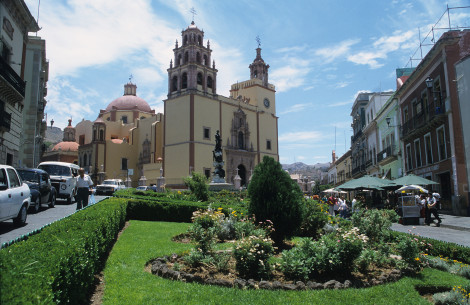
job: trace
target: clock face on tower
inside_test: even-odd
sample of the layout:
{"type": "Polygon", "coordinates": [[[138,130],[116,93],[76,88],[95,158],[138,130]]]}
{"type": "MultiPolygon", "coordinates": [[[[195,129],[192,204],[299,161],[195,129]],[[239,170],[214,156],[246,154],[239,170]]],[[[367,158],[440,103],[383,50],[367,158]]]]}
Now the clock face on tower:
{"type": "Polygon", "coordinates": [[[264,101],[264,105],[267,109],[268,107],[269,109],[270,103],[269,99],[265,98],[264,101]]]}

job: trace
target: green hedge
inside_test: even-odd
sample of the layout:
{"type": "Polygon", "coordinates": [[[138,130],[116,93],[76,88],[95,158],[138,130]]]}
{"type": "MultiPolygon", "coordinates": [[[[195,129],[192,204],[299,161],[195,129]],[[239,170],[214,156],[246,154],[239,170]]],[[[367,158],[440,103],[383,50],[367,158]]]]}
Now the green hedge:
{"type": "Polygon", "coordinates": [[[0,304],[42,304],[59,303],[82,304],[88,303],[89,292],[94,288],[94,275],[98,273],[103,269],[105,261],[118,233],[125,223],[127,199],[109,199],[78,212],[45,228],[38,234],[31,236],[26,240],[14,244],[0,251],[0,304]]]}
{"type": "Polygon", "coordinates": [[[191,218],[194,211],[207,208],[207,204],[191,202],[187,202],[176,200],[165,200],[167,201],[153,200],[131,199],[128,202],[127,214],[128,212],[128,219],[132,219],[150,221],[160,221],[183,222],[191,222],[191,218]]]}
{"type": "MultiPolygon", "coordinates": [[[[450,258],[470,265],[470,248],[453,243],[437,240],[430,238],[420,236],[415,238],[417,238],[427,244],[431,244],[432,246],[426,248],[428,249],[427,254],[434,256],[441,256],[450,258]]],[[[401,240],[404,236],[408,236],[411,234],[395,231],[391,231],[391,236],[392,240],[397,241],[401,240]]],[[[423,246],[420,250],[424,251],[423,246]]]]}

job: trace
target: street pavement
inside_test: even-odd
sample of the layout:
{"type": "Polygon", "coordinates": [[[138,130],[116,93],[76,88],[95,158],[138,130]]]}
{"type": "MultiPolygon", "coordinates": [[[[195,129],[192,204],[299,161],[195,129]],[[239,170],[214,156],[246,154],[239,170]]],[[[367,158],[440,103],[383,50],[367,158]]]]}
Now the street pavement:
{"type": "Polygon", "coordinates": [[[404,225],[396,223],[392,224],[391,230],[414,234],[421,236],[454,243],[468,247],[470,247],[470,217],[440,214],[442,221],[441,225],[438,228],[434,223],[429,226],[423,225],[404,225]]]}
{"type": "MultiPolygon", "coordinates": [[[[26,225],[22,227],[16,227],[11,220],[0,222],[0,246],[4,243],[18,238],[29,233],[39,229],[46,225],[70,215],[76,212],[76,203],[68,204],[63,200],[58,199],[54,208],[49,208],[46,204],[42,205],[40,211],[35,214],[28,213],[27,218],[26,225]]],[[[96,203],[108,197],[106,196],[95,196],[96,203]]]]}

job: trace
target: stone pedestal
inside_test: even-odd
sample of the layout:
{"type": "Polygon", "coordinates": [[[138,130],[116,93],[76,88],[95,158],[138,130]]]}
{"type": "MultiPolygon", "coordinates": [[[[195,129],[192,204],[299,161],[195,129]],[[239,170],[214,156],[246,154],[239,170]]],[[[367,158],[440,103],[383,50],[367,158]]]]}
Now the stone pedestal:
{"type": "Polygon", "coordinates": [[[157,180],[157,192],[163,192],[165,189],[165,178],[163,177],[158,177],[157,180]]]}
{"type": "Polygon", "coordinates": [[[143,176],[139,179],[139,186],[145,186],[146,184],[147,179],[145,178],[147,177],[143,176]]]}
{"type": "Polygon", "coordinates": [[[237,174],[234,178],[234,185],[235,189],[239,190],[241,187],[241,177],[237,174]]]}
{"type": "Polygon", "coordinates": [[[225,190],[234,191],[235,189],[234,185],[229,183],[217,183],[211,182],[208,187],[209,191],[213,191],[217,192],[223,190],[225,190]]]}

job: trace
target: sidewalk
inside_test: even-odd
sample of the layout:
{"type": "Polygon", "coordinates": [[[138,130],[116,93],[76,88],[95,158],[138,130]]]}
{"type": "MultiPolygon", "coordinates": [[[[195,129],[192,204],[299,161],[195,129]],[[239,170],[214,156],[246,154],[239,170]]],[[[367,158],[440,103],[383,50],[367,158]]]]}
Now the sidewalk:
{"type": "Polygon", "coordinates": [[[470,247],[470,217],[448,215],[444,214],[440,214],[442,221],[440,227],[435,226],[435,224],[431,224],[431,226],[421,225],[404,225],[396,223],[392,224],[391,230],[402,232],[416,234],[421,236],[458,244],[468,247],[470,247]]]}

